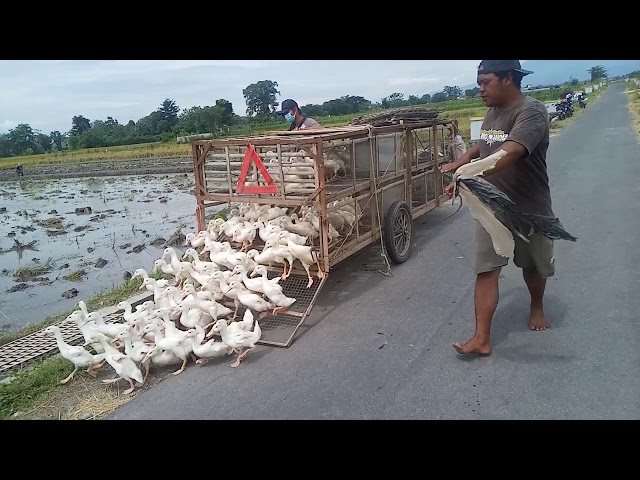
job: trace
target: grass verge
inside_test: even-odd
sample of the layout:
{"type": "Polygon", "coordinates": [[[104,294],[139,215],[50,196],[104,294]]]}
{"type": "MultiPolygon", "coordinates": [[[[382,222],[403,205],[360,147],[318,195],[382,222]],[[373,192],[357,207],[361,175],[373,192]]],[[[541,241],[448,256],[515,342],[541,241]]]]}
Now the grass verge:
{"type": "Polygon", "coordinates": [[[628,107],[631,113],[632,117],[633,127],[637,137],[639,144],[640,142],[640,86],[634,85],[636,84],[632,82],[628,82],[632,84],[629,85],[625,91],[628,97],[628,107]]]}

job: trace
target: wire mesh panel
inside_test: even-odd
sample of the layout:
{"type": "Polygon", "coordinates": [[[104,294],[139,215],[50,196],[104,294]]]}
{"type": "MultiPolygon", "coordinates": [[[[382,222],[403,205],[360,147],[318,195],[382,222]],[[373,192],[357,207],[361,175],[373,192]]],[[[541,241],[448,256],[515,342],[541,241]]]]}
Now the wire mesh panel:
{"type": "Polygon", "coordinates": [[[418,207],[427,203],[427,184],[426,180],[427,176],[425,172],[421,174],[417,175],[412,178],[412,208],[418,207]]]}
{"type": "MultiPolygon", "coordinates": [[[[293,273],[286,279],[279,281],[279,285],[283,287],[284,296],[297,299],[290,307],[273,315],[270,310],[267,315],[260,319],[254,311],[254,319],[258,318],[259,323],[262,333],[260,344],[288,347],[291,343],[296,332],[308,316],[315,300],[327,278],[317,278],[317,268],[311,271],[313,282],[311,286],[307,288],[309,279],[305,272],[294,269],[293,273]]],[[[282,269],[269,269],[267,278],[272,279],[282,275],[282,269]]],[[[237,313],[237,319],[241,319],[247,308],[241,305],[237,313]]],[[[233,302],[224,302],[227,307],[235,309],[233,302]]]]}

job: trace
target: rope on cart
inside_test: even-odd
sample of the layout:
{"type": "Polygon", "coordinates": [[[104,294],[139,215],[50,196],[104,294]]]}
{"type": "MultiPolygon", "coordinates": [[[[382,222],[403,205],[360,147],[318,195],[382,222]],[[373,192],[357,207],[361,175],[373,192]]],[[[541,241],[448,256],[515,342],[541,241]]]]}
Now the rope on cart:
{"type": "MultiPolygon", "coordinates": [[[[462,202],[462,197],[460,197],[460,203],[457,209],[452,213],[443,219],[444,222],[446,220],[458,212],[461,208],[463,203],[462,202]]],[[[427,151],[426,149],[416,132],[415,136],[425,152],[427,151]]],[[[454,195],[452,199],[452,205],[456,204],[455,203],[456,195],[454,195]]],[[[432,160],[432,164],[434,168],[434,171],[436,167],[437,169],[437,164],[435,164],[432,160]]],[[[444,173],[443,176],[445,175],[444,173]]]]}
{"type": "MultiPolygon", "coordinates": [[[[386,276],[392,276],[391,267],[386,253],[386,249],[384,243],[380,210],[378,199],[378,182],[374,181],[374,191],[377,215],[378,226],[380,233],[381,255],[385,261],[388,270],[385,272],[378,270],[381,273],[386,276]]],[[[373,128],[369,123],[367,126],[369,139],[371,158],[374,159],[373,141],[373,128]]],[[[392,160],[388,164],[379,182],[381,182],[387,172],[390,165],[395,161],[399,147],[403,143],[399,141],[399,146],[397,147],[392,160]]]]}

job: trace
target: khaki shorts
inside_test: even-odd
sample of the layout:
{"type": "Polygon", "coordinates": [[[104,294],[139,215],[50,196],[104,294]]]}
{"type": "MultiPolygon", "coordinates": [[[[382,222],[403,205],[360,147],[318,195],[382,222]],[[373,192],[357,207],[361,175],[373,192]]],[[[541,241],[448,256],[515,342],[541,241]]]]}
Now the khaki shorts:
{"type": "MultiPolygon", "coordinates": [[[[530,243],[526,242],[516,235],[514,239],[515,244],[514,253],[514,264],[518,267],[524,269],[534,268],[543,279],[553,276],[555,272],[555,264],[553,244],[553,240],[539,233],[534,233],[529,237],[530,243]]],[[[475,274],[483,273],[495,270],[508,264],[508,258],[497,254],[494,249],[490,235],[484,228],[478,220],[474,219],[474,239],[476,259],[475,264],[475,274]]]]}

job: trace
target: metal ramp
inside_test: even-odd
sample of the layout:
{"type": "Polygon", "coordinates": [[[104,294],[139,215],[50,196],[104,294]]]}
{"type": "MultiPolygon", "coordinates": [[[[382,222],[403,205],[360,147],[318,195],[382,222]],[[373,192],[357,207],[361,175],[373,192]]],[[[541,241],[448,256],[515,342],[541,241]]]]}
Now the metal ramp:
{"type": "MultiPolygon", "coordinates": [[[[307,289],[308,278],[304,270],[300,271],[295,268],[292,273],[286,280],[282,280],[278,283],[283,287],[283,293],[288,297],[297,298],[289,309],[280,311],[277,315],[268,315],[259,320],[262,335],[259,344],[285,347],[289,347],[295,334],[310,313],[317,298],[327,278],[327,274],[320,280],[312,269],[313,284],[307,289]]],[[[283,274],[282,269],[268,269],[268,278],[272,279],[283,274]]],[[[241,319],[246,309],[242,304],[237,312],[237,319],[241,319]]],[[[224,304],[228,307],[234,309],[234,303],[225,301],[224,304]]]]}
{"type": "MultiPolygon", "coordinates": [[[[58,349],[55,337],[45,334],[41,330],[31,334],[0,346],[0,374],[15,370],[19,370],[29,363],[58,353],[58,349]]],[[[54,324],[60,328],[64,341],[71,345],[80,345],[84,343],[84,338],[82,333],[74,322],[66,319],[61,322],[54,324]]],[[[122,320],[122,313],[114,312],[103,316],[106,323],[114,323],[122,320]]]]}

